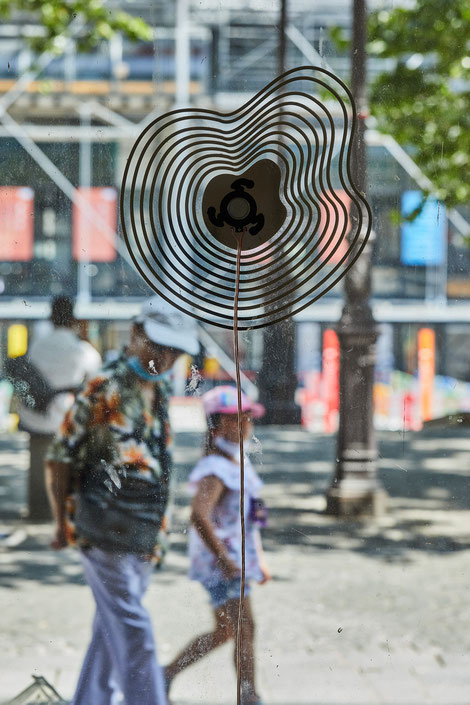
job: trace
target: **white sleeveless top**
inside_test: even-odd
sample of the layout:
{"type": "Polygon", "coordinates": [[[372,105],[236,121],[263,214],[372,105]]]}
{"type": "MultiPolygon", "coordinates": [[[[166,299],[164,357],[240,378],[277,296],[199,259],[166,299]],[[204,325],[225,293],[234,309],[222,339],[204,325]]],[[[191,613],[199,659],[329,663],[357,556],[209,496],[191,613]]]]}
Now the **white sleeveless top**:
{"type": "MultiPolygon", "coordinates": [[[[240,480],[240,467],[238,462],[233,462],[222,456],[213,454],[203,457],[194,468],[189,477],[189,485],[192,495],[196,494],[198,483],[206,476],[216,476],[221,480],[227,489],[222,498],[215,507],[211,518],[216,536],[225,544],[228,556],[241,568],[240,480]]],[[[262,578],[256,547],[256,533],[258,529],[250,516],[251,499],[258,498],[262,484],[249,459],[245,456],[245,555],[246,579],[261,580],[262,578]]],[[[207,587],[212,587],[226,580],[220,569],[216,564],[216,557],[206,545],[194,527],[192,525],[189,532],[189,556],[190,560],[189,577],[200,582],[207,587]]],[[[230,443],[221,439],[217,439],[219,447],[236,459],[240,458],[238,444],[230,443]]]]}

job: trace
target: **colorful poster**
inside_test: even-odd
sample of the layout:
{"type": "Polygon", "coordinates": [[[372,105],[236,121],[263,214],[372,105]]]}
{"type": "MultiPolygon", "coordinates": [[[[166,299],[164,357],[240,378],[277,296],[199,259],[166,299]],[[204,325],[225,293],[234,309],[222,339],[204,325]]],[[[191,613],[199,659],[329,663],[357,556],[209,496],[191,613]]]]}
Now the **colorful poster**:
{"type": "Polygon", "coordinates": [[[90,219],[85,213],[83,209],[74,204],[73,209],[73,257],[76,261],[95,262],[108,262],[116,260],[116,240],[111,231],[116,231],[117,221],[117,193],[115,189],[110,187],[100,187],[82,188],[76,190],[86,199],[90,206],[98,215],[98,219],[92,215],[90,219]],[[105,231],[99,219],[110,227],[105,231]]]}
{"type": "Polygon", "coordinates": [[[34,192],[30,187],[4,186],[0,188],[0,260],[9,262],[16,261],[29,261],[33,258],[34,246],[34,192]]]}
{"type": "Polygon", "coordinates": [[[435,334],[433,330],[428,328],[421,328],[418,333],[418,371],[420,402],[421,416],[422,421],[426,421],[433,418],[433,404],[435,373],[435,334]]]}

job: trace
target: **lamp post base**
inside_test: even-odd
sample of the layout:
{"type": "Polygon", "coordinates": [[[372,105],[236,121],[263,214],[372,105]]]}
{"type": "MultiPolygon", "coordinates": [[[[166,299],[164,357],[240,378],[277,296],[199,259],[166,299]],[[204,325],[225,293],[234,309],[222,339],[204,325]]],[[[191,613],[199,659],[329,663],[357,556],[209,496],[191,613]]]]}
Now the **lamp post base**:
{"type": "Polygon", "coordinates": [[[369,481],[355,480],[348,479],[330,487],[326,495],[326,506],[325,513],[332,516],[353,518],[382,516],[386,512],[387,494],[384,489],[376,484],[372,485],[369,481]]]}

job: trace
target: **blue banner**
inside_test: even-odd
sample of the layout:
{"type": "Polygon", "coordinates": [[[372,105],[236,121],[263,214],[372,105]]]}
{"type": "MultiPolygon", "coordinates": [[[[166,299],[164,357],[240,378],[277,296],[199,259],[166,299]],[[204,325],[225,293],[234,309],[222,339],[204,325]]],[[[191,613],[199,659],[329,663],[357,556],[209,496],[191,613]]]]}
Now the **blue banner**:
{"type": "MultiPolygon", "coordinates": [[[[402,223],[401,232],[401,260],[403,264],[423,266],[430,265],[441,265],[445,260],[445,249],[447,245],[447,221],[445,207],[433,197],[429,197],[419,215],[411,222],[402,223]]],[[[409,190],[402,193],[402,215],[407,217],[421,204],[422,194],[419,190],[409,190]]]]}

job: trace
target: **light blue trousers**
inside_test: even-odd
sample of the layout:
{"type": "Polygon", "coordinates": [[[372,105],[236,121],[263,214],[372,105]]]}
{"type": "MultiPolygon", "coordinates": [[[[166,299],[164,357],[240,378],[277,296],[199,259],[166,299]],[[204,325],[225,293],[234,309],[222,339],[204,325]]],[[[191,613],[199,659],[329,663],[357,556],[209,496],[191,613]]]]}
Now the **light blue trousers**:
{"type": "Polygon", "coordinates": [[[84,661],[72,705],[117,705],[123,694],[125,705],[167,705],[162,668],[158,664],[156,648],[150,617],[141,601],[149,583],[152,570],[151,564],[138,555],[111,553],[94,547],[81,552],[85,575],[96,601],[96,611],[91,642],[84,661]]]}

